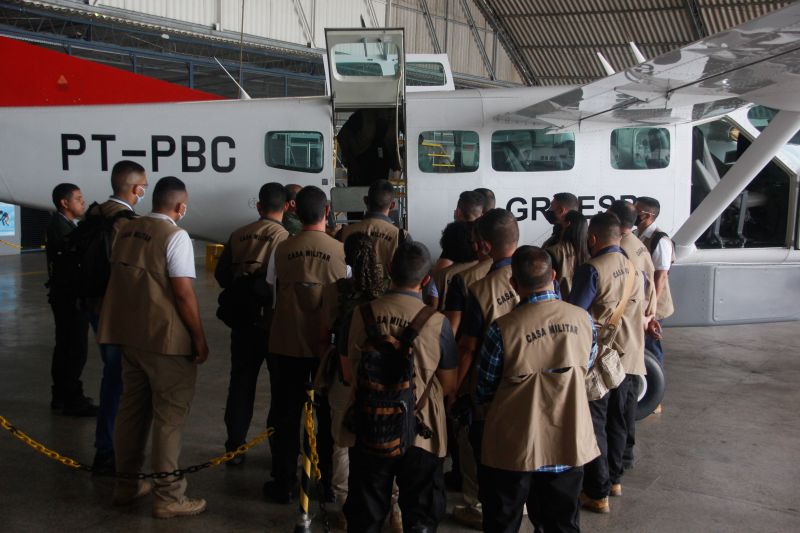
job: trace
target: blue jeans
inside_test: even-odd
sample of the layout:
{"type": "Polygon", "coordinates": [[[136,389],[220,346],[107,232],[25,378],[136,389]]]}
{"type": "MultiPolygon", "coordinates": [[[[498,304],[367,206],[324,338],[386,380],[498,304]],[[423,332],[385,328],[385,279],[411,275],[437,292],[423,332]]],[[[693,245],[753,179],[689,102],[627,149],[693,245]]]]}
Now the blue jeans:
{"type": "MultiPolygon", "coordinates": [[[[113,443],[113,437],[115,422],[122,392],[122,351],[120,345],[100,344],[99,347],[102,360],[104,364],[99,397],[99,409],[97,417],[95,440],[96,454],[113,454],[114,450],[113,443]]],[[[90,312],[90,321],[93,329],[96,333],[99,316],[90,312]]]]}
{"type": "MultiPolygon", "coordinates": [[[[645,334],[645,347],[655,356],[662,368],[663,368],[664,364],[664,355],[662,345],[660,340],[654,339],[645,334]]],[[[663,324],[663,320],[658,320],[659,324],[663,324]]]]}

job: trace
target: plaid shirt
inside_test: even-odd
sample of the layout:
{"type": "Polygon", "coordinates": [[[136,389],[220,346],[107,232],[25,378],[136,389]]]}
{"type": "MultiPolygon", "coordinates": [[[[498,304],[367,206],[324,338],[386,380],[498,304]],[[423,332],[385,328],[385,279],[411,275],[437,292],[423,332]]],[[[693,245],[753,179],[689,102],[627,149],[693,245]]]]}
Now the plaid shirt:
{"type": "MultiPolygon", "coordinates": [[[[490,403],[494,397],[502,379],[503,369],[504,346],[500,330],[496,322],[490,326],[485,335],[478,364],[478,376],[475,400],[478,405],[485,405],[490,403]]],[[[535,293],[517,305],[521,306],[544,301],[561,299],[555,291],[543,291],[535,293]]],[[[587,318],[591,324],[593,336],[592,345],[588,358],[588,367],[591,368],[597,355],[597,328],[591,317],[587,312],[587,318]]],[[[561,473],[569,470],[573,467],[566,465],[547,465],[537,468],[536,472],[555,473],[561,473]]]]}

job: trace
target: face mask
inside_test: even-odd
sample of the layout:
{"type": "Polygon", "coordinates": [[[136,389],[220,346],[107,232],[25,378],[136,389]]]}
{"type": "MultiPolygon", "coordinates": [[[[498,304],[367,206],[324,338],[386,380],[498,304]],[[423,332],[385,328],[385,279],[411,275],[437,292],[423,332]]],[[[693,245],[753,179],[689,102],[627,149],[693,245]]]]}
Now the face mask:
{"type": "Polygon", "coordinates": [[[643,220],[641,214],[637,214],[636,220],[635,221],[635,225],[637,226],[641,225],[641,224],[643,220]]]}
{"type": "Polygon", "coordinates": [[[141,202],[144,199],[146,191],[146,188],[142,186],[139,186],[139,187],[141,191],[141,195],[138,195],[137,193],[137,199],[138,197],[137,203],[141,202]]]}
{"type": "Polygon", "coordinates": [[[546,210],[544,213],[545,218],[550,224],[555,225],[557,222],[557,218],[555,212],[554,212],[550,210],[546,210]]]}
{"type": "Polygon", "coordinates": [[[186,204],[184,204],[184,209],[182,213],[179,213],[179,217],[178,219],[179,221],[183,219],[186,215],[186,213],[188,209],[188,205],[186,204]]]}

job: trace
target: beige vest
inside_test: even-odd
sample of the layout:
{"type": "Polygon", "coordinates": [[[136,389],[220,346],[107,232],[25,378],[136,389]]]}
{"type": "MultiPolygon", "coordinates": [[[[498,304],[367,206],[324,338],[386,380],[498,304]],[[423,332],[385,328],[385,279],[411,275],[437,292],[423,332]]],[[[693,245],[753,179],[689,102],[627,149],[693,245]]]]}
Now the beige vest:
{"type": "Polygon", "coordinates": [[[458,274],[464,282],[464,286],[468,289],[476,281],[484,278],[488,274],[493,262],[490,258],[488,258],[478,262],[473,266],[464,270],[458,274]]]}
{"type": "Polygon", "coordinates": [[[497,320],[504,344],[503,375],[495,396],[487,411],[482,450],[482,463],[489,467],[518,472],[529,472],[546,465],[582,466],[600,454],[594,433],[584,381],[592,345],[592,327],[585,310],[562,301],[555,300],[523,305],[497,320]],[[568,369],[564,372],[554,373],[548,369],[568,369]]]}
{"type": "MultiPolygon", "coordinates": [[[[607,322],[623,295],[626,276],[631,274],[629,266],[631,262],[621,253],[613,252],[594,257],[587,262],[597,270],[597,294],[589,310],[595,322],[601,326],[607,322]]],[[[642,277],[636,269],[632,274],[636,277],[631,297],[626,307],[617,333],[616,342],[624,353],[621,360],[627,374],[646,375],[644,363],[644,328],[643,299],[644,291],[642,277]]]]}
{"type": "MultiPolygon", "coordinates": [[[[519,301],[519,297],[510,285],[511,266],[507,265],[493,271],[470,285],[468,291],[474,296],[480,307],[484,319],[483,328],[478,345],[479,347],[486,331],[494,321],[512,311],[519,301]]],[[[460,395],[473,393],[477,385],[477,372],[480,350],[473,357],[471,368],[459,391],[460,395]]],[[[483,419],[483,409],[475,408],[475,419],[483,419]]]]}
{"type": "Polygon", "coordinates": [[[620,246],[625,252],[638,271],[645,276],[646,281],[645,302],[645,313],[647,317],[656,313],[656,304],[654,274],[655,269],[648,249],[642,241],[632,233],[628,233],[622,237],[620,246]]]}
{"type": "MultiPolygon", "coordinates": [[[[441,384],[435,374],[438,368],[441,357],[440,338],[444,316],[437,312],[426,323],[413,345],[415,361],[415,393],[418,401],[424,391],[429,381],[433,380],[426,404],[422,407],[420,415],[423,422],[432,429],[433,435],[429,440],[417,436],[414,445],[439,457],[446,457],[447,435],[445,420],[445,407],[441,384]]],[[[391,292],[372,302],[373,309],[378,328],[382,334],[399,336],[424,305],[422,300],[408,295],[391,292]]],[[[355,375],[361,356],[361,348],[366,340],[366,332],[360,312],[354,311],[348,341],[348,357],[355,375]]]]}
{"type": "Polygon", "coordinates": [[[575,253],[571,243],[563,241],[562,240],[545,250],[550,253],[553,258],[556,272],[556,279],[559,283],[559,287],[562,300],[567,300],[572,287],[572,281],[574,274],[575,253]]]}
{"type": "Polygon", "coordinates": [[[433,273],[433,279],[437,288],[439,296],[439,310],[442,311],[444,310],[447,291],[452,280],[455,275],[473,267],[478,264],[478,261],[470,261],[472,262],[460,263],[455,263],[447,267],[433,273]]]}
{"type": "MultiPolygon", "coordinates": [[[[656,312],[656,319],[661,320],[670,316],[674,313],[674,306],[671,294],[669,281],[668,277],[664,290],[659,297],[658,300],[656,312]]],[[[665,236],[661,239],[669,239],[672,250],[672,262],[675,262],[675,249],[674,244],[669,237],[665,236]]],[[[652,238],[643,238],[642,241],[649,252],[652,238]]],[[[657,227],[654,231],[660,231],[657,227]]]]}
{"type": "Polygon", "coordinates": [[[167,269],[166,258],[166,248],[169,238],[181,229],[165,220],[147,216],[130,220],[120,227],[112,252],[110,279],[100,312],[97,340],[102,344],[118,344],[156,353],[171,355],[191,355],[190,335],[178,312],[167,269]]]}
{"type": "Polygon", "coordinates": [[[231,234],[229,242],[231,254],[232,268],[234,277],[238,277],[244,274],[249,274],[259,270],[265,270],[270,257],[278,244],[287,239],[289,235],[287,230],[279,223],[265,219],[261,219],[236,230],[231,234]]]}
{"type": "Polygon", "coordinates": [[[389,273],[389,266],[394,253],[399,246],[401,230],[391,223],[387,221],[377,218],[365,218],[358,222],[345,226],[342,231],[341,238],[343,243],[351,234],[359,232],[368,234],[374,241],[378,262],[382,265],[385,273],[389,273]]]}
{"type": "Polygon", "coordinates": [[[469,292],[473,295],[480,306],[484,320],[484,333],[492,322],[513,310],[519,301],[519,297],[511,286],[510,282],[511,274],[511,266],[507,265],[489,273],[484,277],[469,285],[469,292]]]}
{"type": "Polygon", "coordinates": [[[275,263],[277,282],[277,298],[269,342],[269,352],[273,354],[300,357],[314,357],[318,356],[320,328],[319,319],[323,288],[326,285],[346,276],[346,265],[342,243],[321,231],[304,231],[280,243],[275,250],[275,263]]]}

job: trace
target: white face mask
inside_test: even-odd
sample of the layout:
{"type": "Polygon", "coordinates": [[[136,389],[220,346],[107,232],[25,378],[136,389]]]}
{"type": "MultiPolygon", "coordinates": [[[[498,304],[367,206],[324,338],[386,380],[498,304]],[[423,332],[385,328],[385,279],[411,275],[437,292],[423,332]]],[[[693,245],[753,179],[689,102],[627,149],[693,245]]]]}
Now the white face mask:
{"type": "Polygon", "coordinates": [[[184,209],[182,213],[179,213],[179,221],[183,219],[186,215],[186,213],[188,209],[188,205],[186,204],[184,204],[184,209]]]}
{"type": "Polygon", "coordinates": [[[137,203],[139,203],[144,199],[146,191],[146,188],[143,186],[139,186],[139,188],[141,191],[141,195],[137,194],[137,203]]]}

